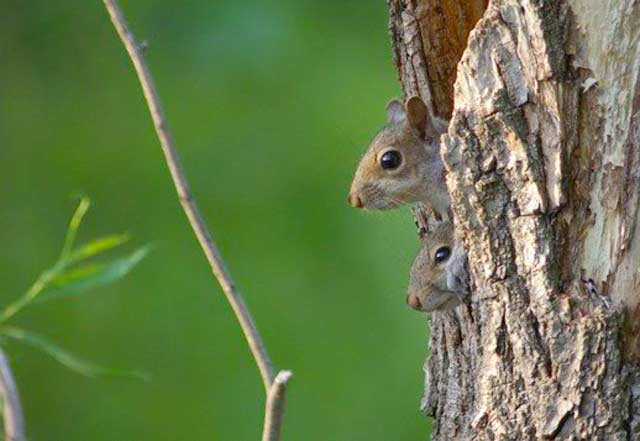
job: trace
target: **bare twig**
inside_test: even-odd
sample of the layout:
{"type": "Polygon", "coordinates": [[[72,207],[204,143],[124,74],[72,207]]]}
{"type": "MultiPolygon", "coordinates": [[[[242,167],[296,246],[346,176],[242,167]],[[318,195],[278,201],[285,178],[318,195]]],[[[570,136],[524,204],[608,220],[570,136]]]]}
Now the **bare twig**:
{"type": "Polygon", "coordinates": [[[5,353],[0,348],[0,395],[2,398],[4,427],[6,440],[17,441],[25,441],[24,420],[22,409],[16,384],[5,353]]]}
{"type": "Polygon", "coordinates": [[[280,439],[281,429],[285,403],[286,387],[292,375],[292,371],[280,371],[275,378],[267,395],[267,399],[265,407],[265,421],[263,429],[262,441],[276,441],[280,439]]]}
{"type": "Polygon", "coordinates": [[[237,317],[260,371],[266,392],[270,388],[274,375],[272,363],[251,315],[226,266],[219,251],[210,234],[193,197],[187,180],[183,171],[181,163],[176,147],[160,102],[152,76],[144,57],[144,47],[137,43],[129,27],[120,8],[115,0],[103,0],[112,22],[130,57],[143,90],[168,167],[181,203],[214,274],[221,286],[237,317]]]}
{"type": "Polygon", "coordinates": [[[138,44],[133,35],[116,0],[104,0],[104,4],[133,64],[139,79],[170,172],[183,209],[186,214],[212,270],[239,321],[259,370],[267,395],[267,399],[263,440],[276,441],[280,439],[280,429],[284,412],[284,404],[285,388],[291,375],[290,371],[283,371],[274,379],[273,365],[247,306],[232,279],[192,195],[174,142],[148,66],[144,57],[145,45],[138,44]]]}
{"type": "Polygon", "coordinates": [[[268,353],[251,315],[240,293],[237,289],[220,253],[211,236],[192,195],[172,136],[165,116],[148,66],[144,57],[145,45],[138,44],[133,35],[116,0],[103,0],[112,22],[130,57],[135,69],[150,111],[158,137],[180,201],[214,274],[221,286],[239,322],[260,372],[267,396],[264,434],[269,434],[265,440],[278,441],[284,408],[284,391],[291,372],[283,371],[274,379],[274,369],[268,353]]]}

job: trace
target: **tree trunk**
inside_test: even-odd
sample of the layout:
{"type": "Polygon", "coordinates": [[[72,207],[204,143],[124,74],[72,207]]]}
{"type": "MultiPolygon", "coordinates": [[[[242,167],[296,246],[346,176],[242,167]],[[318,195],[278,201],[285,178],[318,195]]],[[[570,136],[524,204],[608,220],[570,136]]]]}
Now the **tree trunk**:
{"type": "Polygon", "coordinates": [[[388,0],[394,57],[405,94],[420,94],[434,114],[451,118],[448,133],[441,142],[457,235],[467,249],[472,290],[469,303],[451,312],[433,313],[430,322],[430,355],[425,365],[426,381],[422,409],[434,418],[432,440],[640,440],[640,384],[638,370],[640,348],[640,235],[638,208],[640,193],[640,5],[634,0],[494,0],[487,6],[484,0],[388,0]]]}

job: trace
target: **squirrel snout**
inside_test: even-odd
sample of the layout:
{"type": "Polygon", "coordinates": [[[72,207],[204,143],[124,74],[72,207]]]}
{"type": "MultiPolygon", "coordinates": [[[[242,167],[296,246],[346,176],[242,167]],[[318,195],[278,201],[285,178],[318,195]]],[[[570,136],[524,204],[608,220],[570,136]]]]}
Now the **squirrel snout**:
{"type": "Polygon", "coordinates": [[[362,201],[359,196],[355,193],[350,193],[348,197],[348,201],[351,206],[355,208],[363,208],[363,204],[362,201]]]}
{"type": "Polygon", "coordinates": [[[407,303],[412,309],[420,311],[422,310],[422,304],[420,300],[417,296],[410,294],[408,294],[406,300],[407,303]]]}

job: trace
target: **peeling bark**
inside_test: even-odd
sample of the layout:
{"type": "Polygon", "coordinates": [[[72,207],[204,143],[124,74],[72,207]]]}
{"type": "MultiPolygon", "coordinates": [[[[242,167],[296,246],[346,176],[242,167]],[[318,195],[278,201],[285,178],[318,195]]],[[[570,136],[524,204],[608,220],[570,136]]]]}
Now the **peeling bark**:
{"type": "Polygon", "coordinates": [[[436,115],[449,115],[449,101],[454,104],[449,129],[441,144],[457,234],[468,252],[472,291],[470,303],[451,312],[432,314],[429,357],[425,365],[426,381],[422,409],[435,419],[432,440],[517,440],[558,439],[640,440],[640,384],[636,362],[640,347],[640,230],[637,226],[640,189],[640,6],[632,0],[599,2],[583,0],[493,0],[477,23],[460,19],[461,28],[474,26],[462,53],[451,49],[448,62],[441,61],[438,15],[423,11],[445,11],[446,0],[389,0],[391,28],[396,65],[406,94],[420,93],[436,115]],[[436,72],[443,66],[456,66],[458,71],[449,77],[436,72]],[[447,80],[455,77],[455,85],[451,94],[447,80]],[[437,24],[429,27],[430,16],[437,24]]]}

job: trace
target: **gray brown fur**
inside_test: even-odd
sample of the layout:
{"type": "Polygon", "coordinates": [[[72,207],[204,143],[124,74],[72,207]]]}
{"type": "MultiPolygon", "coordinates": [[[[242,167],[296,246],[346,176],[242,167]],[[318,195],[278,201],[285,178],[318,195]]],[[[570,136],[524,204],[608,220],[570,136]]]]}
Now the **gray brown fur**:
{"type": "Polygon", "coordinates": [[[426,202],[439,217],[448,216],[449,198],[446,187],[444,169],[439,152],[439,137],[446,131],[447,125],[445,121],[430,116],[424,103],[417,97],[410,97],[404,105],[398,100],[391,101],[387,107],[389,124],[376,135],[359,163],[350,190],[349,201],[353,207],[378,210],[394,208],[409,203],[426,202]],[[402,155],[402,163],[396,170],[384,170],[380,164],[381,155],[390,150],[395,150],[402,155]]]}
{"type": "Polygon", "coordinates": [[[462,303],[468,292],[466,264],[466,257],[463,247],[455,243],[452,227],[449,222],[441,222],[432,232],[427,232],[422,240],[422,246],[413,263],[410,274],[407,301],[408,305],[417,310],[425,312],[439,311],[452,309],[462,303]],[[449,247],[450,254],[447,260],[440,263],[436,262],[435,257],[437,250],[443,247],[449,247]]]}

